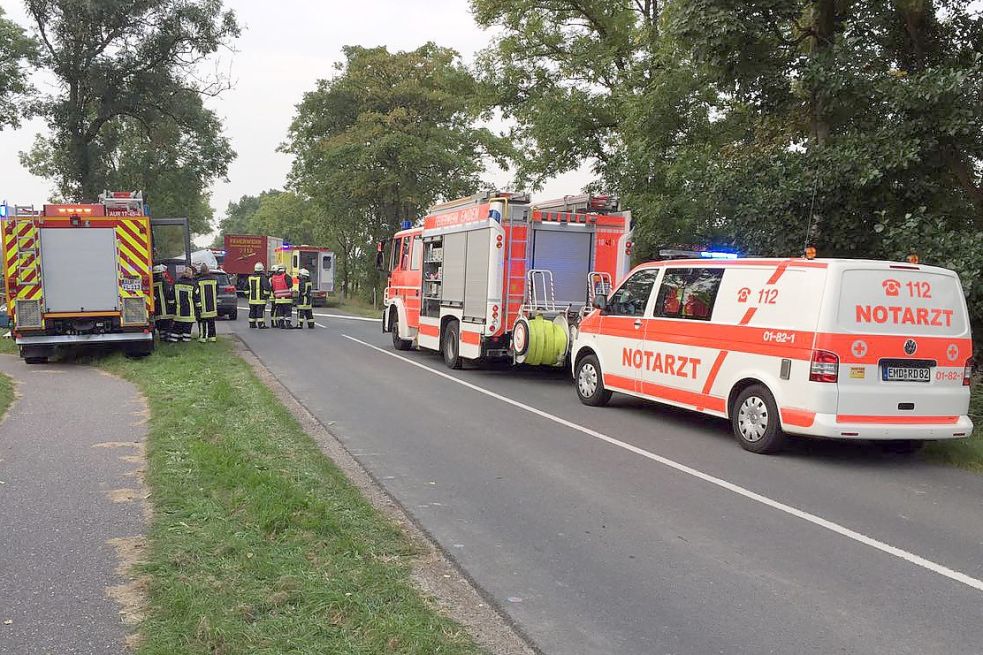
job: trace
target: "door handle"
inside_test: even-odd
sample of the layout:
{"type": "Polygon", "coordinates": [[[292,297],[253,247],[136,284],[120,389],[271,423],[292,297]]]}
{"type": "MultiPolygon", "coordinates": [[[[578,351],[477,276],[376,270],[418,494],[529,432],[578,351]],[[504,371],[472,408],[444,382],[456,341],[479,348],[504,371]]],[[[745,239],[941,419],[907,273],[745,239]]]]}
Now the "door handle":
{"type": "Polygon", "coordinates": [[[635,329],[639,329],[642,325],[642,323],[641,319],[637,319],[634,321],[634,325],[635,329]]]}

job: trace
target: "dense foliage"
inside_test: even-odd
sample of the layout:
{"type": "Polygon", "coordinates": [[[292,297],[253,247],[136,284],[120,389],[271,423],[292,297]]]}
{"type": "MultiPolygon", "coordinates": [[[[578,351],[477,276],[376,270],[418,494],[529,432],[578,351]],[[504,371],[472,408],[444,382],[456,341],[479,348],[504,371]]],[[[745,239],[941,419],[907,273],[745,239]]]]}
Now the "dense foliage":
{"type": "Polygon", "coordinates": [[[3,107],[0,111],[0,130],[7,126],[17,127],[31,90],[27,76],[27,66],[37,54],[36,44],[26,36],[23,29],[12,21],[6,18],[2,7],[0,7],[0,98],[3,98],[3,107]]]}
{"type": "Polygon", "coordinates": [[[21,160],[33,173],[55,179],[59,193],[68,198],[90,201],[105,188],[143,188],[158,215],[190,215],[195,232],[209,231],[211,216],[207,191],[213,180],[223,177],[234,154],[215,114],[203,106],[202,97],[219,93],[226,85],[224,78],[202,78],[200,63],[240,34],[234,13],[223,10],[221,0],[145,0],[123,3],[112,0],[27,0],[26,5],[39,49],[37,64],[56,78],[55,90],[39,99],[32,111],[46,119],[49,130],[21,160]]]}

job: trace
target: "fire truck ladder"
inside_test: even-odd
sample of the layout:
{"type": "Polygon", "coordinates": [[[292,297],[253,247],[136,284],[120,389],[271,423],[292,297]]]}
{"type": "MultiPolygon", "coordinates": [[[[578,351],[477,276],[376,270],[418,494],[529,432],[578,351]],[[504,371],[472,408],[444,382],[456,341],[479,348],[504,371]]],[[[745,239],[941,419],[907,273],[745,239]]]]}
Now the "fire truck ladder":
{"type": "Polygon", "coordinates": [[[121,210],[133,215],[142,215],[144,212],[144,201],[142,191],[124,192],[110,192],[108,190],[99,195],[99,202],[105,206],[108,210],[121,210]]]}

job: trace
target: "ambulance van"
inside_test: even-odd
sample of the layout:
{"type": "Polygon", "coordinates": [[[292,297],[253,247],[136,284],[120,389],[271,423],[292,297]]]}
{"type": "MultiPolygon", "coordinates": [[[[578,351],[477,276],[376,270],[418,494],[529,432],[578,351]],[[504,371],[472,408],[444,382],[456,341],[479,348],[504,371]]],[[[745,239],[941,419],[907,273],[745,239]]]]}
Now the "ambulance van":
{"type": "Polygon", "coordinates": [[[603,406],[615,391],[730,419],[738,443],[750,452],[765,453],[781,450],[788,434],[841,439],[892,440],[897,448],[914,449],[923,441],[969,437],[973,429],[968,413],[972,367],[972,344],[966,303],[958,276],[950,270],[923,265],[844,259],[741,259],[729,261],[683,260],[646,263],[634,269],[611,295],[597,297],[594,310],[582,320],[573,345],[571,361],[578,395],[585,405],[603,406]]]}

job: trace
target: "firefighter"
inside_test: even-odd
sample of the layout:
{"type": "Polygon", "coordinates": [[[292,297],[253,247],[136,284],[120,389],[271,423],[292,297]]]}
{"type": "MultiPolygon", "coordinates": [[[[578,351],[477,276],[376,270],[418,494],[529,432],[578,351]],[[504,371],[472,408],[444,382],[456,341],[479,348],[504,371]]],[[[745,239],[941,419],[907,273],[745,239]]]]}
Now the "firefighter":
{"type": "Polygon", "coordinates": [[[195,305],[199,320],[199,342],[217,342],[216,327],[216,318],[218,314],[218,280],[216,276],[211,274],[206,264],[200,264],[199,273],[195,282],[195,305]]]}
{"type": "Polygon", "coordinates": [[[274,299],[274,311],[276,318],[276,327],[283,329],[292,329],[292,306],[293,302],[292,293],[293,280],[287,273],[284,265],[280,264],[276,266],[275,272],[270,281],[274,299]]]}
{"type": "Polygon", "coordinates": [[[172,340],[176,342],[190,342],[193,325],[196,319],[195,305],[194,300],[196,286],[193,276],[193,269],[188,267],[183,269],[173,287],[175,303],[175,312],[172,336],[172,340]]]}
{"type": "MultiPolygon", "coordinates": [[[[271,295],[270,281],[264,273],[264,266],[261,262],[257,262],[254,267],[254,273],[247,278],[248,286],[249,328],[267,329],[265,318],[265,306],[271,295]]],[[[276,319],[271,316],[271,321],[276,319]]]]}
{"type": "Polygon", "coordinates": [[[160,339],[164,341],[175,341],[173,334],[173,320],[175,312],[174,285],[165,265],[156,265],[153,269],[155,312],[155,323],[160,339]]]}
{"type": "Polygon", "coordinates": [[[303,329],[305,319],[307,324],[308,329],[314,329],[315,325],[313,315],[313,303],[312,299],[313,287],[309,272],[305,267],[299,270],[298,292],[299,291],[297,306],[298,324],[297,329],[303,329]]]}

